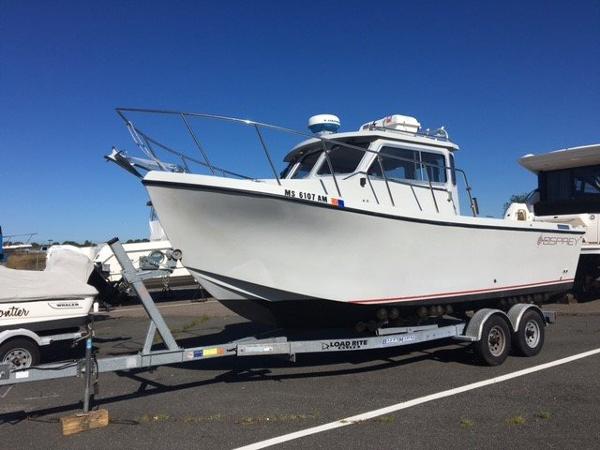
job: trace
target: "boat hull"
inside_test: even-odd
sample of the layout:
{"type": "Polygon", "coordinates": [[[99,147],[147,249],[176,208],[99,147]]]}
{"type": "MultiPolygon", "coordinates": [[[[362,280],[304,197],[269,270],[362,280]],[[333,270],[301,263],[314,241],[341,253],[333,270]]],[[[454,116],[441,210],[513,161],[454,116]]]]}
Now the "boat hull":
{"type": "Polygon", "coordinates": [[[86,297],[85,298],[38,300],[0,303],[0,332],[6,330],[20,328],[28,329],[33,331],[40,332],[71,328],[78,327],[86,323],[91,308],[95,297],[86,297]]]}
{"type": "MultiPolygon", "coordinates": [[[[144,180],[153,204],[174,246],[183,250],[183,263],[210,294],[236,311],[247,301],[265,309],[278,320],[298,314],[298,304],[313,318],[322,317],[320,304],[333,305],[334,315],[350,316],[349,310],[371,311],[383,305],[409,307],[425,305],[470,303],[519,295],[566,291],[572,286],[581,244],[581,232],[560,230],[556,225],[528,225],[492,219],[400,216],[395,209],[361,208],[343,201],[319,202],[291,198],[282,187],[261,183],[194,175],[151,173],[144,180]]],[[[252,314],[245,312],[244,316],[257,320],[252,314]]]]}

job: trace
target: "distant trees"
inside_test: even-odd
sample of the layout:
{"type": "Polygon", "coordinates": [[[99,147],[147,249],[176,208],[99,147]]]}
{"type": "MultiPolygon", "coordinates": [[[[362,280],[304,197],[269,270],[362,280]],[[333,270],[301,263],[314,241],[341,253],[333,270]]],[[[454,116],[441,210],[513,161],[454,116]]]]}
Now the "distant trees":
{"type": "MultiPolygon", "coordinates": [[[[52,245],[69,245],[79,247],[87,247],[97,245],[95,242],[86,239],[83,243],[78,242],[73,240],[66,240],[61,243],[60,241],[55,242],[51,240],[41,243],[35,242],[11,241],[5,241],[4,244],[7,245],[22,245],[27,244],[31,245],[33,249],[38,249],[42,247],[48,247],[52,245]]],[[[124,243],[138,243],[149,242],[149,239],[143,238],[145,239],[129,239],[124,243]]]]}
{"type": "Polygon", "coordinates": [[[130,239],[125,242],[126,244],[135,243],[140,243],[149,242],[149,239],[143,238],[145,239],[130,239]]]}

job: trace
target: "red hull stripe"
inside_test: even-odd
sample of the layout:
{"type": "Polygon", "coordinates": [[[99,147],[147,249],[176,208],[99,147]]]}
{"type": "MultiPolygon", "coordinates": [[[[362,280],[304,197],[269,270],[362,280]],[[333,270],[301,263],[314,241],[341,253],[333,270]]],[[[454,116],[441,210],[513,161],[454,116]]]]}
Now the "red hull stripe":
{"type": "Polygon", "coordinates": [[[562,284],[571,282],[575,279],[571,278],[569,279],[557,280],[519,285],[507,286],[499,288],[474,290],[451,292],[444,293],[423,295],[404,297],[398,297],[375,299],[353,300],[349,302],[361,304],[366,303],[376,303],[399,302],[407,301],[424,300],[445,297],[492,292],[498,292],[518,288],[533,287],[547,285],[562,284]]]}

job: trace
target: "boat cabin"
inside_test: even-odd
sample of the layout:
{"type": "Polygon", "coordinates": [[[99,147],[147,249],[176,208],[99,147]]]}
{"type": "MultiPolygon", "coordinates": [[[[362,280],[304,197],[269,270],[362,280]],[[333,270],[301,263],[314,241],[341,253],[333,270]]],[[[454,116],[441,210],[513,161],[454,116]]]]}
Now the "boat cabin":
{"type": "Polygon", "coordinates": [[[535,216],[548,216],[578,214],[600,213],[600,144],[586,146],[569,148],[538,155],[527,154],[520,159],[518,163],[538,176],[538,187],[531,197],[535,216]]]}
{"type": "Polygon", "coordinates": [[[308,127],[320,137],[309,139],[294,147],[284,159],[289,164],[281,174],[286,186],[297,181],[298,187],[312,185],[327,195],[337,195],[337,186],[344,199],[358,200],[363,203],[386,204],[414,211],[453,215],[460,214],[454,155],[459,146],[450,141],[443,127],[433,133],[421,131],[419,122],[411,116],[395,115],[362,125],[357,132],[336,133],[340,121],[334,115],[311,116],[308,127]]]}

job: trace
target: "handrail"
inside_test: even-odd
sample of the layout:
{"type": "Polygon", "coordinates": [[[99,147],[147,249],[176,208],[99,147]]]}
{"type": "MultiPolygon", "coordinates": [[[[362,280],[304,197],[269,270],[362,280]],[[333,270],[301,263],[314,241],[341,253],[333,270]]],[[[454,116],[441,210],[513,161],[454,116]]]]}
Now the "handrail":
{"type": "Polygon", "coordinates": [[[273,172],[279,186],[281,186],[281,182],[278,175],[273,162],[262,135],[257,125],[254,126],[254,127],[257,133],[262,146],[264,150],[265,154],[273,172]]]}
{"type": "Polygon", "coordinates": [[[330,150],[328,149],[326,144],[325,141],[321,141],[323,146],[323,150],[324,156],[328,165],[329,171],[332,176],[337,192],[339,197],[342,197],[342,195],[336,178],[334,169],[330,159],[329,154],[330,150]]]}
{"type": "MultiPolygon", "coordinates": [[[[185,166],[187,166],[186,161],[190,161],[205,167],[209,166],[205,163],[171,148],[164,144],[136,129],[139,135],[146,139],[150,142],[160,147],[164,150],[170,153],[180,157],[185,166]]],[[[224,169],[218,167],[213,165],[212,167],[217,171],[227,175],[230,175],[238,178],[250,180],[254,180],[254,178],[224,169]]]]}
{"type": "MultiPolygon", "coordinates": [[[[439,213],[439,209],[433,188],[430,175],[429,172],[429,168],[427,167],[425,167],[425,171],[427,175],[427,180],[429,185],[430,191],[432,195],[433,202],[437,212],[439,213]]],[[[422,160],[421,163],[419,164],[422,164],[422,160]]]]}
{"type": "Polygon", "coordinates": [[[433,134],[425,132],[415,131],[417,132],[411,132],[388,127],[372,125],[371,123],[367,130],[371,131],[373,130],[382,131],[386,131],[408,135],[415,135],[437,140],[444,142],[451,142],[447,134],[446,130],[442,127],[436,131],[442,130],[446,133],[445,135],[437,134],[433,134]]]}
{"type": "MultiPolygon", "coordinates": [[[[187,118],[199,118],[226,121],[252,127],[256,130],[260,142],[270,167],[278,184],[282,184],[263,136],[260,129],[268,129],[313,139],[321,142],[322,150],[317,148],[313,151],[322,151],[336,189],[338,196],[343,197],[330,156],[332,148],[327,145],[335,145],[377,155],[377,159],[390,199],[392,206],[396,206],[390,186],[388,181],[397,181],[386,177],[380,152],[338,140],[327,135],[323,136],[317,136],[285,127],[239,118],[220,115],[169,110],[133,108],[116,108],[116,112],[125,122],[135,143],[143,152],[157,163],[163,170],[167,170],[163,163],[159,160],[152,148],[151,144],[156,145],[180,158],[185,168],[189,172],[188,160],[194,162],[209,169],[214,176],[217,170],[225,176],[230,175],[244,179],[255,180],[254,178],[216,167],[211,163],[205,150],[191,127],[187,118]],[[202,155],[205,162],[199,161],[187,155],[158,142],[134,126],[126,116],[127,112],[172,115],[178,115],[183,121],[196,146],[202,155]]],[[[472,189],[468,182],[466,174],[462,169],[445,165],[439,165],[397,156],[385,154],[385,158],[414,163],[425,169],[427,180],[436,210],[439,214],[439,207],[436,199],[429,169],[434,168],[445,171],[451,178],[453,171],[462,175],[473,215],[477,217],[478,207],[476,199],[472,195],[472,189]]],[[[450,142],[447,135],[438,135],[403,132],[403,134],[419,135],[433,139],[438,139],[450,142]]],[[[382,127],[371,126],[369,129],[396,131],[403,131],[382,127]]],[[[411,182],[401,184],[410,184],[418,206],[422,209],[411,182]]]]}
{"type": "Polygon", "coordinates": [[[392,206],[395,206],[395,203],[393,197],[385,171],[383,166],[382,159],[381,155],[380,154],[376,157],[378,162],[382,176],[384,180],[390,199],[392,206]]]}
{"type": "Polygon", "coordinates": [[[209,161],[208,157],[203,148],[200,144],[195,134],[191,128],[184,114],[180,115],[186,127],[193,139],[197,147],[203,156],[206,163],[209,169],[214,176],[215,172],[210,162],[209,161]]]}

